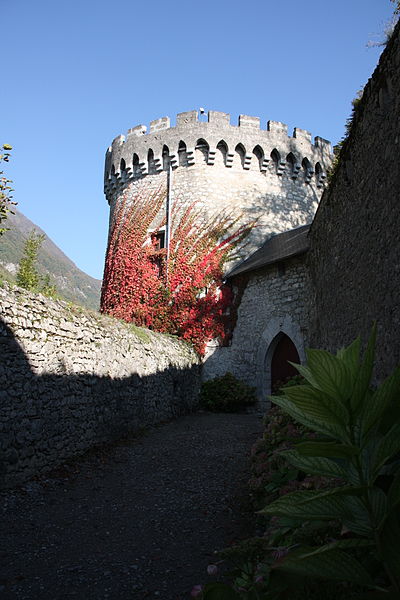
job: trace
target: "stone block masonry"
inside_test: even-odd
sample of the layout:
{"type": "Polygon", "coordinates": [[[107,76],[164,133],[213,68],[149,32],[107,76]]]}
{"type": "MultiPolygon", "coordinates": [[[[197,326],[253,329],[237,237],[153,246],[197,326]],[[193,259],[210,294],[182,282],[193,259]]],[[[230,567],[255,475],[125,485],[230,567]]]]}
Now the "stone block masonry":
{"type": "Polygon", "coordinates": [[[5,284],[0,290],[0,487],[13,486],[59,465],[62,461],[82,453],[95,444],[103,443],[190,411],[197,407],[199,386],[199,360],[191,347],[175,338],[135,327],[111,318],[16,288],[11,288],[5,284]]]}
{"type": "Polygon", "coordinates": [[[333,351],[348,344],[360,334],[364,342],[368,339],[373,321],[377,321],[376,378],[380,381],[390,374],[399,363],[400,353],[400,212],[399,208],[400,190],[400,23],[398,23],[374,73],[365,87],[362,97],[357,106],[349,135],[342,149],[338,166],[331,184],[322,199],[310,232],[309,268],[314,290],[314,304],[310,338],[312,345],[333,351]]]}
{"type": "Polygon", "coordinates": [[[284,333],[293,341],[298,351],[301,362],[305,361],[305,346],[308,342],[307,331],[309,318],[308,307],[310,292],[309,278],[304,262],[304,255],[285,260],[285,272],[281,272],[282,264],[274,264],[232,279],[234,292],[238,293],[238,285],[243,288],[242,296],[237,315],[237,323],[233,333],[231,344],[227,347],[209,345],[203,368],[203,379],[210,379],[220,376],[229,371],[249,385],[256,387],[260,412],[268,409],[267,395],[271,393],[271,364],[273,343],[279,334],[284,333]],[[241,278],[241,282],[236,281],[241,278]]]}

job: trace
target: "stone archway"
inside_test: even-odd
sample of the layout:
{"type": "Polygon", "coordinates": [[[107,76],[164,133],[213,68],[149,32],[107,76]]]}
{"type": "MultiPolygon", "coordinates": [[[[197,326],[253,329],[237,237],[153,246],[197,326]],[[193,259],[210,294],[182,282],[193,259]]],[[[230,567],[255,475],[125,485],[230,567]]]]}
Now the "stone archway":
{"type": "Polygon", "coordinates": [[[271,359],[271,391],[274,392],[279,384],[284,383],[290,378],[298,374],[298,372],[291,362],[298,363],[301,361],[296,347],[291,338],[281,331],[276,337],[270,346],[274,346],[271,359]]]}
{"type": "Polygon", "coordinates": [[[272,361],[277,350],[276,360],[279,361],[279,356],[284,357],[285,352],[287,356],[287,345],[293,352],[293,345],[298,355],[293,362],[305,363],[305,358],[304,339],[299,324],[294,321],[291,316],[287,315],[285,317],[275,318],[271,319],[262,333],[256,359],[257,365],[257,393],[260,404],[260,408],[263,412],[268,409],[270,404],[267,398],[271,393],[272,387],[272,361]],[[282,342],[285,338],[289,338],[290,344],[286,341],[282,342]],[[279,349],[280,344],[283,346],[279,349]]]}

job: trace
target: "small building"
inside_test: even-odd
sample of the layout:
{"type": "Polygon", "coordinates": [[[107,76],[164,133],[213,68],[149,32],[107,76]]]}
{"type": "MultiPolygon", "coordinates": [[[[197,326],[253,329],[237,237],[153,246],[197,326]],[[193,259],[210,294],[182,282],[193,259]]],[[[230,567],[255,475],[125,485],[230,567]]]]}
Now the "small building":
{"type": "Polygon", "coordinates": [[[261,411],[268,407],[268,396],[277,384],[296,374],[296,369],[287,361],[298,362],[305,362],[305,347],[308,341],[310,285],[305,259],[309,246],[308,233],[310,225],[306,225],[276,235],[270,238],[255,252],[229,272],[226,279],[227,285],[231,285],[234,296],[233,307],[230,314],[231,338],[226,346],[221,346],[216,342],[209,345],[203,367],[203,375],[206,380],[223,375],[227,370],[256,389],[261,411]]]}

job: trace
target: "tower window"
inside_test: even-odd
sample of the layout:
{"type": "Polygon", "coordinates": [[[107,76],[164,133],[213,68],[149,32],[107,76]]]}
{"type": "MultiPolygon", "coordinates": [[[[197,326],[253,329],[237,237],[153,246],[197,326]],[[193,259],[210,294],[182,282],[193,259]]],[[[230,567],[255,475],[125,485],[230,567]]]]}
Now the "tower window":
{"type": "Polygon", "coordinates": [[[151,233],[151,241],[154,248],[154,250],[160,250],[166,247],[165,244],[165,231],[157,231],[159,232],[155,232],[151,233]]]}

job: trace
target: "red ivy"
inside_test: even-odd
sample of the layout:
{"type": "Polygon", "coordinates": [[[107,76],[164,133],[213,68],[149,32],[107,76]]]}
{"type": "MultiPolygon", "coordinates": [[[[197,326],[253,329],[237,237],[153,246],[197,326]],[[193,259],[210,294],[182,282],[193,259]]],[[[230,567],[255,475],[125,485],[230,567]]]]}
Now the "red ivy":
{"type": "Polygon", "coordinates": [[[194,204],[181,211],[176,205],[172,207],[171,234],[168,257],[166,249],[157,250],[156,232],[148,233],[163,208],[166,194],[164,187],[154,192],[144,189],[131,199],[126,194],[116,210],[110,235],[106,258],[101,299],[101,311],[130,322],[162,332],[174,334],[191,343],[200,354],[204,354],[206,344],[209,340],[217,338],[224,340],[226,313],[232,299],[230,289],[223,285],[223,267],[233,249],[249,232],[253,225],[237,226],[238,220],[228,216],[218,216],[207,224],[201,221],[194,204]]]}

